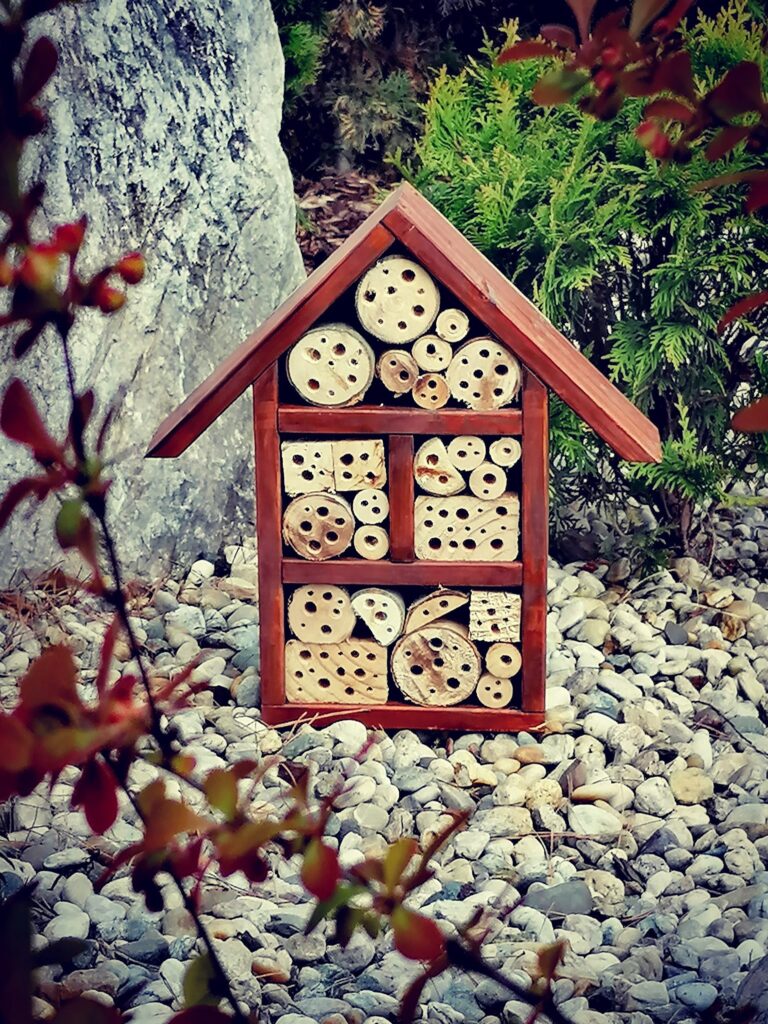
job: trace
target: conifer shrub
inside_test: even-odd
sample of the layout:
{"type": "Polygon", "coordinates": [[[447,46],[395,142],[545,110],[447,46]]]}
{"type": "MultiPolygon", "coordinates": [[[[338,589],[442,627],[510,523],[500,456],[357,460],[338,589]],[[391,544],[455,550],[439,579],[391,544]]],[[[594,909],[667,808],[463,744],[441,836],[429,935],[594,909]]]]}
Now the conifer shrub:
{"type": "MultiPolygon", "coordinates": [[[[551,63],[548,58],[498,65],[497,54],[517,38],[518,24],[508,22],[498,48],[488,39],[477,57],[456,75],[442,69],[434,79],[425,110],[425,128],[411,160],[397,160],[401,170],[606,374],[659,426],[663,441],[663,462],[652,467],[621,463],[570,410],[557,400],[552,403],[552,440],[556,521],[562,526],[580,502],[622,506],[632,497],[651,507],[657,522],[656,539],[666,547],[691,551],[714,504],[732,501],[735,485],[768,469],[768,445],[763,435],[734,435],[729,426],[729,412],[768,385],[768,316],[764,311],[717,334],[718,320],[737,298],[764,283],[768,258],[767,218],[744,214],[744,188],[697,189],[715,174],[759,166],[756,157],[739,150],[713,165],[697,153],[685,164],[660,164],[645,152],[635,136],[644,103],[630,99],[614,119],[600,122],[569,106],[543,108],[531,102],[531,89],[551,63]]],[[[695,73],[703,83],[714,83],[727,68],[743,60],[756,60],[768,80],[768,59],[762,45],[763,30],[742,0],[732,0],[714,17],[701,16],[685,31],[695,73]]]]}

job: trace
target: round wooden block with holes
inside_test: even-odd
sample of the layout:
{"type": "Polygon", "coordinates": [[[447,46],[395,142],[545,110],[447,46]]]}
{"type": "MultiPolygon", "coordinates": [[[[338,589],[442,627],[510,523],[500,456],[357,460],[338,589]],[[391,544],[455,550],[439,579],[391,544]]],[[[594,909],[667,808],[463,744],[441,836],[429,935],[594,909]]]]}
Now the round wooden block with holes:
{"type": "Polygon", "coordinates": [[[355,298],[355,305],[360,322],[364,329],[380,340],[394,344],[411,342],[431,328],[439,309],[440,298],[438,289],[430,275],[416,262],[400,256],[390,256],[380,260],[360,279],[355,298]]]}
{"type": "Polygon", "coordinates": [[[438,373],[425,373],[418,378],[412,387],[412,394],[414,401],[419,407],[427,409],[439,409],[446,405],[450,397],[449,387],[444,376],[438,373]]]}
{"type": "Polygon", "coordinates": [[[439,337],[451,343],[462,341],[467,335],[469,331],[469,319],[466,313],[459,309],[444,309],[438,316],[435,329],[439,337]]]}
{"type": "Polygon", "coordinates": [[[356,623],[356,619],[351,600],[346,590],[334,585],[308,585],[297,588],[288,602],[288,625],[293,635],[299,640],[306,643],[337,643],[349,639],[356,623]]]}
{"type": "Polygon", "coordinates": [[[471,492],[479,498],[490,500],[494,500],[506,492],[507,479],[505,470],[490,462],[483,462],[471,472],[469,479],[469,485],[471,492]]]}
{"type": "Polygon", "coordinates": [[[506,468],[514,466],[520,458],[522,451],[521,444],[517,439],[509,437],[498,438],[498,439],[491,443],[489,450],[489,454],[492,461],[497,465],[506,468]]]}
{"type": "Polygon", "coordinates": [[[490,645],[485,656],[485,664],[488,671],[492,676],[500,678],[511,678],[519,672],[522,662],[520,652],[516,646],[507,642],[498,642],[490,645]]]}
{"type": "Polygon", "coordinates": [[[474,436],[459,436],[452,439],[447,447],[448,457],[455,468],[461,471],[471,471],[481,464],[486,458],[486,445],[482,438],[474,436]]]}
{"type": "Polygon", "coordinates": [[[367,488],[358,492],[353,499],[353,512],[359,522],[368,525],[381,523],[385,520],[389,512],[389,502],[386,493],[379,489],[367,488]]]}
{"type": "Polygon", "coordinates": [[[380,356],[377,364],[376,371],[383,384],[388,390],[397,395],[409,392],[412,388],[419,376],[419,367],[411,354],[405,350],[395,349],[389,349],[380,356]]]}
{"type": "Polygon", "coordinates": [[[343,324],[327,324],[309,331],[294,344],[289,353],[286,366],[289,380],[300,396],[314,405],[337,407],[354,405],[361,401],[373,379],[375,358],[371,347],[357,331],[343,324]]]}
{"type": "Polygon", "coordinates": [[[479,702],[486,707],[495,709],[506,707],[511,703],[513,696],[513,686],[510,680],[506,678],[498,678],[486,673],[481,676],[476,689],[476,695],[479,702]]]}
{"type": "Polygon", "coordinates": [[[414,360],[423,371],[432,372],[444,371],[448,367],[453,355],[453,351],[449,343],[435,335],[425,335],[413,343],[412,352],[414,360]]]}
{"type": "Polygon", "coordinates": [[[430,438],[421,445],[414,456],[414,477],[421,488],[428,493],[441,496],[454,495],[464,490],[465,486],[464,478],[451,462],[444,444],[440,438],[430,438]]]}
{"type": "Polygon", "coordinates": [[[354,535],[354,549],[363,558],[369,560],[378,560],[385,557],[389,549],[389,538],[387,532],[382,527],[375,525],[366,525],[358,528],[354,535]]]}
{"type": "Polygon", "coordinates": [[[348,548],[353,539],[355,524],[351,508],[345,500],[337,495],[320,492],[303,495],[290,502],[283,515],[283,538],[303,558],[314,561],[323,561],[341,554],[348,548]]]}
{"type": "Polygon", "coordinates": [[[521,381],[521,373],[519,363],[506,347],[491,338],[479,338],[467,342],[457,350],[446,372],[446,377],[452,397],[476,410],[493,410],[508,404],[518,392],[521,381]]]}
{"type": "Polygon", "coordinates": [[[469,595],[455,590],[441,589],[417,600],[410,605],[403,630],[408,633],[442,618],[468,603],[469,595]]]}
{"type": "Polygon", "coordinates": [[[448,706],[462,702],[475,690],[480,674],[480,656],[474,644],[455,630],[437,624],[422,627],[401,637],[393,650],[391,662],[392,676],[404,696],[415,703],[427,706],[448,706]]]}
{"type": "Polygon", "coordinates": [[[351,605],[355,613],[368,628],[375,639],[384,646],[389,646],[402,634],[405,617],[405,605],[401,596],[395,591],[372,587],[359,590],[351,598],[351,605]]]}

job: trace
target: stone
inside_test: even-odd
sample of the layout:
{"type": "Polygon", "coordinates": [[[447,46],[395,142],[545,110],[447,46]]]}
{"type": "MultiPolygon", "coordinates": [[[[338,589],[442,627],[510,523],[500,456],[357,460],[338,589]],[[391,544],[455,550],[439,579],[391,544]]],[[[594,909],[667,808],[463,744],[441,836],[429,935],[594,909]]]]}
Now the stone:
{"type": "Polygon", "coordinates": [[[587,885],[581,880],[574,879],[567,882],[545,888],[530,889],[523,900],[523,904],[555,916],[578,915],[590,914],[594,906],[594,900],[587,885]]]}
{"type": "Polygon", "coordinates": [[[664,817],[674,810],[676,803],[674,795],[668,782],[659,776],[648,779],[640,784],[635,791],[635,807],[640,811],[650,814],[664,817]]]}
{"type": "Polygon", "coordinates": [[[677,1000],[697,1012],[702,1012],[710,1008],[717,998],[718,994],[717,988],[712,984],[700,982],[691,982],[675,988],[674,995],[677,1000]]]}
{"type": "Polygon", "coordinates": [[[587,804],[573,805],[568,809],[568,821],[572,831],[591,838],[599,842],[607,842],[617,838],[622,830],[622,820],[613,810],[587,804]]]}
{"type": "Polygon", "coordinates": [[[47,923],[43,931],[44,936],[50,942],[68,938],[85,939],[88,935],[90,927],[90,922],[86,913],[71,904],[66,904],[66,908],[72,908],[59,913],[47,923]]]}

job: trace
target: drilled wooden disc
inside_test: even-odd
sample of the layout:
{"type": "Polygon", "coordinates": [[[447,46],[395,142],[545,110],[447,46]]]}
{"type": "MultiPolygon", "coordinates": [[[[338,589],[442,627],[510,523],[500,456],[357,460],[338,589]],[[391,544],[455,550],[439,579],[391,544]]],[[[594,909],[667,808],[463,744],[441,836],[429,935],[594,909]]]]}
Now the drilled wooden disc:
{"type": "Polygon", "coordinates": [[[346,590],[334,585],[306,585],[298,588],[293,594],[288,604],[288,624],[291,631],[298,640],[307,643],[337,643],[349,639],[356,623],[356,619],[351,600],[346,590]]]}
{"type": "Polygon", "coordinates": [[[290,382],[302,398],[314,405],[337,407],[354,405],[361,401],[373,379],[375,360],[373,351],[362,335],[352,328],[342,324],[327,324],[311,330],[301,337],[290,350],[287,361],[287,372],[290,382]]]}
{"type": "Polygon", "coordinates": [[[476,694],[479,702],[487,708],[502,708],[507,706],[511,703],[513,696],[513,686],[510,680],[506,678],[497,678],[485,672],[481,677],[477,685],[476,694]]]}
{"type": "Polygon", "coordinates": [[[283,517],[283,538],[301,557],[314,561],[323,561],[339,555],[349,547],[353,537],[355,524],[351,508],[345,500],[337,495],[320,492],[303,495],[294,499],[285,510],[283,517]]]}
{"type": "Polygon", "coordinates": [[[290,702],[315,702],[349,704],[382,704],[387,701],[388,693],[386,648],[374,642],[354,639],[334,644],[305,644],[296,640],[289,640],[285,647],[285,697],[290,702]]]}
{"type": "Polygon", "coordinates": [[[314,440],[310,441],[282,442],[281,451],[284,489],[289,496],[334,489],[333,463],[331,442],[314,440]]]}
{"type": "Polygon", "coordinates": [[[451,462],[443,442],[440,438],[430,438],[421,445],[414,456],[414,476],[420,487],[428,493],[441,496],[454,495],[464,490],[465,486],[464,478],[451,462]]]}
{"type": "Polygon", "coordinates": [[[449,343],[435,335],[424,335],[413,344],[412,351],[414,359],[422,371],[433,372],[444,371],[448,366],[453,356],[453,351],[449,343]]]}
{"type": "Polygon", "coordinates": [[[370,560],[378,560],[385,557],[389,549],[389,538],[386,530],[377,525],[365,525],[358,528],[354,535],[354,548],[361,557],[370,560]]]}
{"type": "Polygon", "coordinates": [[[423,627],[402,637],[393,649],[391,667],[393,677],[404,696],[418,704],[428,706],[445,706],[457,704],[464,700],[475,690],[480,674],[480,656],[474,644],[453,629],[434,624],[423,627]]]}
{"type": "Polygon", "coordinates": [[[459,309],[452,308],[444,310],[438,315],[435,328],[438,335],[445,340],[451,343],[462,341],[467,335],[469,331],[469,319],[466,313],[459,309]]]}
{"type": "Polygon", "coordinates": [[[405,622],[404,631],[408,633],[442,618],[459,608],[467,604],[469,600],[468,594],[446,589],[441,589],[417,600],[410,605],[405,622]]]}
{"type": "Polygon", "coordinates": [[[522,665],[522,661],[519,649],[510,642],[498,642],[491,645],[486,652],[485,659],[486,668],[491,675],[500,678],[510,678],[518,673],[522,665]]]}
{"type": "Polygon", "coordinates": [[[486,452],[486,445],[482,438],[474,436],[459,436],[452,439],[447,447],[448,456],[452,464],[460,471],[471,471],[481,464],[485,460],[486,452]]]}
{"type": "Polygon", "coordinates": [[[379,358],[376,369],[377,374],[386,388],[397,395],[409,392],[415,383],[419,375],[419,367],[411,354],[405,350],[397,349],[388,349],[379,358]]]}
{"type": "Polygon", "coordinates": [[[471,472],[469,479],[469,487],[473,494],[482,499],[493,500],[505,493],[507,484],[506,470],[490,462],[483,462],[471,472]]]}
{"type": "Polygon", "coordinates": [[[379,524],[385,520],[389,512],[389,503],[387,495],[383,490],[372,488],[367,488],[358,492],[353,499],[353,511],[358,521],[363,524],[379,524]]]}
{"type": "Polygon", "coordinates": [[[467,342],[458,349],[446,372],[446,377],[452,397],[476,410],[492,410],[508,404],[518,392],[521,381],[520,365],[508,349],[493,339],[485,337],[467,342]]]}
{"type": "Polygon", "coordinates": [[[379,260],[361,279],[356,293],[355,304],[360,322],[364,329],[380,340],[394,344],[410,343],[431,328],[439,309],[440,298],[438,289],[431,277],[418,263],[400,256],[391,256],[379,260]]]}
{"type": "Polygon", "coordinates": [[[402,634],[405,617],[405,605],[401,596],[396,591],[370,587],[356,591],[351,600],[351,604],[355,613],[366,625],[375,639],[386,647],[392,644],[402,634]]]}
{"type": "Polygon", "coordinates": [[[445,378],[442,374],[434,373],[425,373],[417,379],[412,389],[412,394],[414,401],[419,407],[427,409],[439,409],[446,405],[450,397],[449,387],[445,378]]]}
{"type": "Polygon", "coordinates": [[[508,437],[502,437],[492,442],[489,449],[489,454],[492,461],[497,465],[503,467],[508,468],[516,464],[520,458],[522,450],[520,442],[516,438],[508,437]]]}

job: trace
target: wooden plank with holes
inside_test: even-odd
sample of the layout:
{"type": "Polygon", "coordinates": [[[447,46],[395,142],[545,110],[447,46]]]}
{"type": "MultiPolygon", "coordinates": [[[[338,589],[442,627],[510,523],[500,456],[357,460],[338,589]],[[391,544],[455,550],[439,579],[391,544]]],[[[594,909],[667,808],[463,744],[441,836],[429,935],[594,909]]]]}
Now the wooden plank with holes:
{"type": "Polygon", "coordinates": [[[389,526],[390,534],[390,557],[393,562],[402,563],[414,562],[414,477],[413,472],[414,440],[412,435],[393,434],[389,436],[389,490],[390,514],[389,526]]]}
{"type": "Polygon", "coordinates": [[[341,718],[361,721],[370,728],[494,732],[529,730],[541,725],[542,715],[509,708],[495,709],[473,705],[456,705],[448,707],[426,707],[400,702],[390,702],[379,706],[353,705],[337,705],[325,703],[297,703],[262,706],[263,721],[271,725],[304,721],[313,722],[319,727],[341,718]]]}
{"type": "Polygon", "coordinates": [[[262,376],[253,389],[253,414],[255,445],[256,526],[259,566],[260,656],[262,687],[263,704],[281,704],[285,698],[284,667],[284,599],[281,577],[282,550],[280,441],[277,431],[278,383],[277,368],[274,366],[262,376]]]}
{"type": "Polygon", "coordinates": [[[548,554],[548,397],[546,388],[531,370],[525,370],[523,401],[524,438],[522,456],[522,508],[521,512],[522,582],[522,706],[525,711],[543,713],[545,705],[546,673],[547,560],[548,554]]]}
{"type": "Polygon", "coordinates": [[[332,415],[324,408],[282,404],[278,414],[279,429],[284,433],[310,436],[324,434],[331,435],[409,433],[416,435],[485,435],[504,436],[519,435],[522,431],[522,415],[520,409],[503,409],[492,412],[479,412],[467,409],[444,409],[432,411],[424,409],[361,405],[334,410],[332,415]]]}
{"type": "Polygon", "coordinates": [[[325,583],[343,585],[391,585],[433,587],[466,587],[473,586],[514,588],[521,584],[523,576],[522,562],[507,562],[489,563],[420,561],[409,563],[346,558],[315,562],[294,558],[283,558],[282,563],[282,582],[292,584],[325,583]]]}

